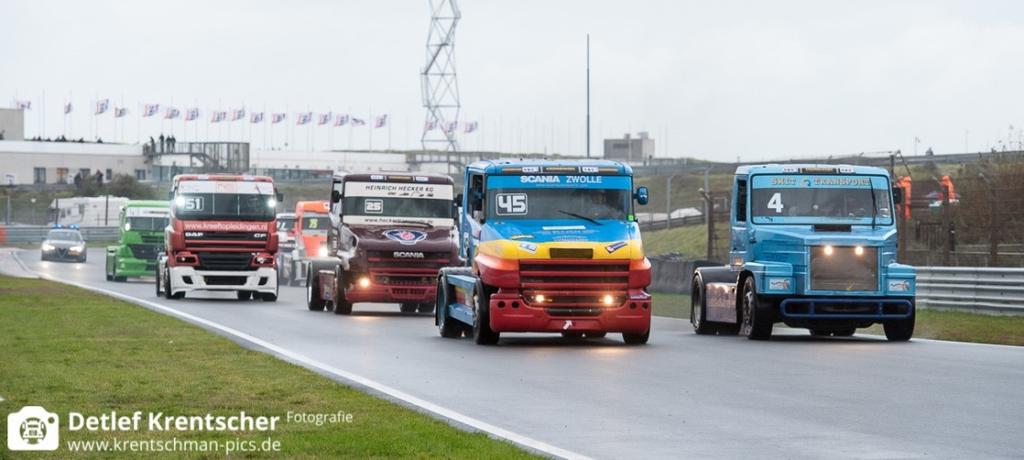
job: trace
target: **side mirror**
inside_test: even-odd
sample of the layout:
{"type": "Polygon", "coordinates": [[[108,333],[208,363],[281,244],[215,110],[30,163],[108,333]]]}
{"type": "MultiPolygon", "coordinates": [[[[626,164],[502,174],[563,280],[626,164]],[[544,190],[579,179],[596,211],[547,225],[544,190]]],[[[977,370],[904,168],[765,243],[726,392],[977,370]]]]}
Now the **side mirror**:
{"type": "Polygon", "coordinates": [[[454,198],[454,202],[458,205],[462,205],[461,204],[463,200],[463,195],[460,191],[460,193],[456,194],[454,198]]]}
{"type": "Polygon", "coordinates": [[[472,213],[472,218],[478,222],[483,223],[483,214],[481,210],[474,210],[472,213]]]}
{"type": "Polygon", "coordinates": [[[284,202],[284,194],[278,191],[274,193],[276,194],[275,195],[276,201],[283,204],[284,202]]]}
{"type": "Polygon", "coordinates": [[[903,195],[904,190],[900,187],[893,187],[892,190],[893,200],[895,204],[903,204],[904,198],[904,193],[903,195]]]}
{"type": "Polygon", "coordinates": [[[458,201],[453,201],[451,204],[451,214],[452,218],[456,220],[456,223],[459,219],[459,209],[460,205],[458,201]]]}
{"type": "Polygon", "coordinates": [[[174,192],[173,190],[168,192],[168,200],[173,200],[174,198],[174,192]]]}
{"type": "Polygon", "coordinates": [[[342,197],[340,192],[336,190],[332,190],[331,195],[331,201],[334,202],[338,202],[340,201],[342,197]]]}
{"type": "Polygon", "coordinates": [[[634,197],[638,204],[643,205],[647,205],[649,201],[649,194],[647,186],[641,186],[635,191],[634,197]]]}

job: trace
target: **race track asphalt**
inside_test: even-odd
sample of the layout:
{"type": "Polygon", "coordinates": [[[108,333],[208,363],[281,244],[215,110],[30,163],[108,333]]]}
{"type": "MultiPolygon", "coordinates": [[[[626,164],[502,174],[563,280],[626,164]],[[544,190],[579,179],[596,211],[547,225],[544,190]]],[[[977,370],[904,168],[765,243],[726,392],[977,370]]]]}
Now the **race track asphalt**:
{"type": "Polygon", "coordinates": [[[430,315],[402,315],[396,305],[357,305],[351,317],[306,310],[303,288],[282,287],[278,303],[190,298],[178,301],[155,298],[152,280],[121,283],[104,281],[102,249],[91,249],[88,264],[40,262],[38,251],[20,251],[19,256],[32,271],[152,301],[240,331],[298,354],[381,383],[452,410],[584,456],[607,458],[1017,458],[1024,456],[1024,347],[993,346],[922,340],[892,344],[879,337],[811,338],[806,331],[778,328],[771,342],[753,342],[740,337],[695,336],[687,320],[655,318],[650,344],[637,347],[625,346],[618,335],[595,341],[568,341],[549,335],[507,335],[498,346],[482,347],[467,339],[441,339],[430,315]]]}

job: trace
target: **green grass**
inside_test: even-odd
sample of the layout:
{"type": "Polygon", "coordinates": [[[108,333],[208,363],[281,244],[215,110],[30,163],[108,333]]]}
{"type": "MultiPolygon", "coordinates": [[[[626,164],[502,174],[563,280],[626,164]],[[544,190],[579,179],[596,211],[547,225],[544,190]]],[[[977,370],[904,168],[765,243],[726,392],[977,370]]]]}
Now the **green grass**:
{"type": "MultiPolygon", "coordinates": [[[[918,309],[914,337],[955,341],[996,344],[1024,346],[1024,316],[996,316],[964,312],[918,309]]],[[[680,318],[689,318],[690,295],[653,292],[653,315],[680,318]]],[[[874,325],[869,328],[859,329],[858,333],[885,335],[881,325],[874,325]]]]}
{"type": "Polygon", "coordinates": [[[642,236],[645,253],[648,257],[671,252],[678,252],[689,258],[696,259],[706,259],[706,242],[707,234],[705,225],[687,225],[666,230],[642,231],[642,236]]]}
{"type": "MultiPolygon", "coordinates": [[[[61,450],[31,457],[67,458],[66,440],[137,439],[246,440],[261,441],[269,437],[281,442],[282,452],[239,455],[267,458],[522,458],[530,455],[510,444],[456,429],[441,421],[366,394],[260,352],[248,350],[227,339],[181,321],[124,302],[52,282],[0,277],[0,397],[0,413],[7,414],[27,405],[40,405],[62,417],[61,450]],[[66,429],[66,415],[72,411],[97,416],[114,410],[124,414],[134,411],[163,412],[167,415],[247,414],[283,417],[275,432],[71,432],[66,429]],[[353,413],[353,423],[316,425],[284,422],[287,411],[317,413],[353,413]]],[[[225,452],[189,453],[189,457],[220,458],[225,452]]],[[[184,453],[148,453],[147,457],[178,458],[184,453]]],[[[6,417],[0,417],[0,432],[6,431],[6,417]]],[[[115,456],[94,454],[89,458],[105,458],[115,456]]],[[[10,454],[3,446],[0,457],[10,454]]]]}

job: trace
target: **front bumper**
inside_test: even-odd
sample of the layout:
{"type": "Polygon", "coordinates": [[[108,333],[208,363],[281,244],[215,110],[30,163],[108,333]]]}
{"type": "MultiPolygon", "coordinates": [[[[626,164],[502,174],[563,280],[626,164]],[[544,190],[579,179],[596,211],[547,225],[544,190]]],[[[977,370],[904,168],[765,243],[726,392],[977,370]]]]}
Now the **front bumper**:
{"type": "Polygon", "coordinates": [[[631,290],[624,301],[617,305],[610,306],[576,307],[568,308],[530,305],[519,291],[511,290],[501,290],[490,297],[490,325],[495,332],[610,332],[645,333],[650,329],[651,317],[651,296],[642,290],[631,290]]]}
{"type": "Polygon", "coordinates": [[[187,292],[200,290],[211,291],[249,291],[265,293],[277,293],[277,272],[275,268],[266,267],[245,271],[220,271],[200,270],[187,266],[169,267],[170,284],[172,292],[187,292]]]}
{"type": "Polygon", "coordinates": [[[779,311],[783,318],[808,319],[855,319],[874,320],[897,319],[907,318],[915,312],[914,297],[859,297],[855,298],[839,297],[791,297],[780,300],[779,311]]]}
{"type": "Polygon", "coordinates": [[[49,251],[41,250],[43,259],[51,260],[64,261],[62,260],[79,261],[86,257],[85,250],[78,252],[73,252],[67,249],[54,249],[49,251]]]}
{"type": "Polygon", "coordinates": [[[132,258],[128,259],[124,258],[116,258],[116,272],[118,276],[134,277],[149,276],[154,276],[156,273],[157,260],[138,259],[132,258]]]}
{"type": "Polygon", "coordinates": [[[366,302],[395,303],[415,302],[419,303],[428,302],[433,303],[436,299],[436,285],[384,285],[372,283],[366,287],[355,285],[348,288],[345,293],[346,299],[349,303],[366,302]]]}

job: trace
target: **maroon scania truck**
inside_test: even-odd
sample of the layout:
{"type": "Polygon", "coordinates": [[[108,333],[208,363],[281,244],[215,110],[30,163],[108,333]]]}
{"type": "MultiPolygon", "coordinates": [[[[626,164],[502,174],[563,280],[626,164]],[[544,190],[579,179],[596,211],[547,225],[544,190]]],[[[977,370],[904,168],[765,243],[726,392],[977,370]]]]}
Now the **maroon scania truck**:
{"type": "Polygon", "coordinates": [[[337,314],[350,315],[354,302],[399,303],[401,313],[432,313],[434,306],[437,274],[440,268],[460,265],[454,218],[455,212],[454,185],[450,176],[422,173],[339,174],[334,174],[330,194],[330,224],[327,237],[328,258],[310,263],[306,277],[307,302],[309,310],[318,311],[332,309],[337,314]]]}

